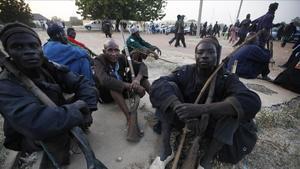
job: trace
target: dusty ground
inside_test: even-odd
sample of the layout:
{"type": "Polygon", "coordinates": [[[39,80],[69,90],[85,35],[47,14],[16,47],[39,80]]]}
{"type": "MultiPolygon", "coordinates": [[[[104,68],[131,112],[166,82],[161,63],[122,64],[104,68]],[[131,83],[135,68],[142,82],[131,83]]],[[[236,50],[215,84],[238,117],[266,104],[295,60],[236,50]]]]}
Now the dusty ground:
{"type": "MultiPolygon", "coordinates": [[[[239,165],[234,166],[216,163],[215,168],[276,168],[299,168],[300,150],[299,134],[300,134],[299,124],[300,98],[289,101],[298,96],[300,96],[272,84],[259,80],[241,80],[251,89],[258,93],[263,102],[263,107],[260,113],[258,113],[256,120],[259,126],[259,139],[253,152],[239,165]]],[[[88,136],[97,157],[111,169],[146,169],[157,154],[158,148],[159,136],[153,133],[151,127],[155,120],[153,115],[154,111],[149,101],[148,94],[141,101],[139,109],[139,124],[146,134],[139,143],[128,143],[125,139],[125,119],[118,107],[112,104],[103,105],[99,105],[99,110],[94,113],[94,123],[88,136]],[[116,160],[121,157],[121,161],[116,160]]],[[[178,64],[167,63],[160,60],[147,59],[146,63],[149,69],[149,78],[151,82],[162,75],[167,74],[177,66],[185,64],[194,63],[194,48],[199,40],[199,38],[186,36],[187,48],[176,48],[168,44],[168,40],[174,35],[150,35],[142,34],[143,38],[150,43],[159,47],[162,51],[162,57],[178,64]]],[[[78,40],[84,43],[97,54],[101,52],[104,43],[106,39],[103,33],[96,31],[79,31],[77,37],[78,40]]],[[[283,64],[287,59],[291,52],[291,43],[284,48],[279,48],[279,43],[274,42],[274,59],[276,63],[271,72],[270,77],[275,78],[282,69],[276,66],[283,64]]],[[[72,155],[72,164],[67,168],[72,169],[81,169],[86,167],[81,154],[72,155]]],[[[222,38],[219,39],[222,46],[222,55],[225,56],[230,53],[233,49],[227,41],[222,38]]],[[[114,33],[113,38],[123,47],[123,43],[119,33],[114,33]]],[[[46,42],[47,36],[45,32],[39,31],[40,36],[43,42],[46,42]]]]}

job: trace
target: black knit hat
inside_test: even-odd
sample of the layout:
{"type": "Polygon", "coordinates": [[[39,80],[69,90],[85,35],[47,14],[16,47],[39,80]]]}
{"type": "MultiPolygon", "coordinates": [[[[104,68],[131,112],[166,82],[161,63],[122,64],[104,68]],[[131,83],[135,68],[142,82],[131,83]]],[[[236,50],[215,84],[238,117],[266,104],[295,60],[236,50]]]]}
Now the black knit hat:
{"type": "Polygon", "coordinates": [[[22,23],[18,22],[13,22],[15,23],[10,23],[6,24],[0,32],[0,39],[2,42],[3,46],[5,49],[6,51],[7,45],[7,41],[10,36],[17,33],[26,33],[31,35],[35,37],[39,42],[41,45],[41,41],[38,35],[33,29],[26,25],[22,23]]]}
{"type": "Polygon", "coordinates": [[[50,25],[49,26],[47,30],[47,34],[48,34],[50,38],[56,38],[56,35],[61,33],[65,34],[63,27],[62,27],[56,23],[54,23],[50,25]]]}

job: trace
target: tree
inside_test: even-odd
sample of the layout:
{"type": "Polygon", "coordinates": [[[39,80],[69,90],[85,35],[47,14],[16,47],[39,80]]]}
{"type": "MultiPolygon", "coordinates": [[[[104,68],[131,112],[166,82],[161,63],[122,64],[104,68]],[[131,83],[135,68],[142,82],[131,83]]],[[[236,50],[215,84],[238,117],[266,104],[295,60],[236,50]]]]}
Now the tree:
{"type": "Polygon", "coordinates": [[[4,23],[12,22],[17,21],[22,22],[28,25],[32,25],[32,18],[31,9],[28,7],[30,6],[23,1],[25,0],[1,0],[0,3],[0,21],[4,23]]]}
{"type": "Polygon", "coordinates": [[[296,26],[300,26],[300,17],[297,17],[293,19],[292,18],[292,23],[293,21],[296,26]]]}
{"type": "Polygon", "coordinates": [[[78,13],[85,18],[96,19],[112,19],[116,20],[116,25],[117,31],[119,24],[120,20],[126,20],[145,21],[161,19],[165,16],[163,9],[165,8],[166,2],[165,0],[76,0],[76,4],[79,9],[78,13]]]}
{"type": "Polygon", "coordinates": [[[70,25],[75,26],[82,25],[83,23],[84,22],[76,17],[70,17],[70,20],[69,18],[70,25]]]}
{"type": "Polygon", "coordinates": [[[56,22],[62,22],[62,19],[56,16],[52,16],[54,17],[51,17],[51,21],[56,22]]]}

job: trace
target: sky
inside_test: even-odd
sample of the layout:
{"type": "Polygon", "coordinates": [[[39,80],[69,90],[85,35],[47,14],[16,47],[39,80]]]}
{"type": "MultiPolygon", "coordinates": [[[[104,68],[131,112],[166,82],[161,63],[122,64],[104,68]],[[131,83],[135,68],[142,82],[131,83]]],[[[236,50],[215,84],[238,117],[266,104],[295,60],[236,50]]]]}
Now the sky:
{"type": "MultiPolygon", "coordinates": [[[[201,22],[208,21],[208,23],[214,23],[216,20],[220,23],[230,23],[234,22],[239,8],[240,0],[203,0],[202,15],[201,22]]],[[[75,0],[25,0],[26,3],[28,3],[33,13],[39,13],[50,19],[52,16],[56,16],[65,20],[69,20],[69,16],[76,16],[82,18],[76,13],[77,7],[75,4],[75,0]]],[[[167,0],[167,5],[165,9],[166,16],[163,19],[163,21],[176,20],[177,14],[186,15],[185,20],[193,19],[197,20],[199,9],[200,0],[167,0]]],[[[298,16],[300,17],[300,0],[276,0],[279,4],[278,10],[277,10],[275,15],[274,24],[282,21],[289,22],[294,18],[298,16]]],[[[243,0],[242,6],[239,19],[241,20],[244,19],[247,13],[251,13],[251,18],[254,19],[266,13],[268,9],[269,4],[275,2],[275,0],[243,0]]]]}

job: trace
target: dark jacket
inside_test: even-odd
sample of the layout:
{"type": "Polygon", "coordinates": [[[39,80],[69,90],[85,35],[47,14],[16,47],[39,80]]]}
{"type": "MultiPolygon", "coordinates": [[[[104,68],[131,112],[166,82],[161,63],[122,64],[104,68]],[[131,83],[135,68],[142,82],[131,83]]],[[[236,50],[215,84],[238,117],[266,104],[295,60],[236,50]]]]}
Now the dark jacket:
{"type": "Polygon", "coordinates": [[[255,78],[260,74],[261,74],[263,70],[269,63],[271,56],[270,51],[259,46],[254,44],[250,44],[242,47],[233,54],[230,59],[226,67],[228,71],[230,71],[235,60],[239,60],[238,61],[236,72],[240,77],[247,78],[255,78]]]}
{"type": "MultiPolygon", "coordinates": [[[[121,79],[117,78],[115,73],[116,67],[114,67],[105,59],[104,54],[100,54],[102,55],[97,56],[95,60],[95,71],[96,77],[99,81],[99,85],[108,89],[120,92],[123,92],[125,85],[122,81],[131,82],[131,76],[129,71],[126,75],[126,72],[127,63],[125,60],[125,56],[120,54],[118,57],[118,68],[117,72],[121,79]]],[[[138,62],[132,61],[133,63],[134,70],[136,74],[142,74],[144,78],[148,78],[148,70],[146,65],[142,62],[138,62]]]]}
{"type": "Polygon", "coordinates": [[[127,40],[126,42],[129,52],[130,52],[135,49],[139,49],[143,50],[144,49],[151,49],[155,46],[153,46],[149,43],[145,41],[139,36],[139,37],[134,35],[130,35],[127,40]]]}
{"type": "Polygon", "coordinates": [[[252,24],[256,25],[256,31],[262,30],[264,27],[268,33],[269,32],[273,26],[274,14],[275,13],[268,11],[270,12],[268,12],[264,15],[252,21],[252,24]]]}
{"type": "Polygon", "coordinates": [[[45,79],[41,80],[34,80],[34,82],[50,99],[59,106],[56,108],[50,107],[43,104],[39,99],[26,89],[24,85],[19,82],[13,75],[5,70],[0,75],[0,111],[5,120],[4,123],[5,147],[18,151],[22,150],[22,143],[25,139],[36,140],[43,140],[66,132],[70,129],[83,123],[83,117],[79,109],[72,104],[68,104],[63,97],[63,92],[68,93],[75,93],[75,98],[80,99],[86,102],[91,110],[93,111],[97,109],[97,97],[95,89],[92,87],[90,82],[81,76],[78,76],[69,71],[67,67],[54,64],[47,62],[43,65],[42,69],[45,79]]]}
{"type": "Polygon", "coordinates": [[[275,78],[274,83],[279,85],[287,89],[300,94],[300,70],[299,65],[297,68],[296,65],[299,64],[300,64],[300,45],[298,45],[298,47],[294,49],[293,54],[294,57],[290,59],[289,58],[290,62],[287,65],[287,69],[286,69],[282,72],[275,78]]]}
{"type": "MultiPolygon", "coordinates": [[[[231,163],[236,163],[242,159],[247,154],[251,152],[257,140],[256,129],[255,125],[252,120],[260,109],[261,103],[259,96],[248,89],[235,75],[220,71],[217,76],[215,91],[211,102],[220,102],[224,101],[230,104],[236,112],[237,116],[227,116],[218,114],[210,116],[208,126],[205,132],[205,137],[216,139],[224,144],[223,148],[218,153],[218,160],[231,163]]],[[[168,76],[164,76],[153,82],[150,91],[150,100],[153,106],[157,109],[157,113],[162,121],[176,126],[180,125],[180,120],[179,122],[175,120],[177,115],[168,108],[173,101],[177,99],[185,103],[194,103],[198,95],[206,80],[196,70],[196,64],[188,65],[178,68],[168,76]],[[174,82],[176,86],[174,89],[174,82]]],[[[206,92],[203,98],[199,100],[199,104],[204,104],[208,92],[206,92]]]]}
{"type": "Polygon", "coordinates": [[[251,20],[246,18],[246,19],[243,20],[240,24],[240,28],[238,32],[239,35],[241,36],[245,36],[246,38],[247,32],[248,34],[250,23],[251,25],[251,20]]]}
{"type": "MultiPolygon", "coordinates": [[[[183,99],[185,103],[194,103],[199,93],[205,82],[196,72],[196,64],[191,64],[193,65],[188,65],[178,68],[171,74],[167,76],[162,76],[157,80],[152,83],[150,95],[150,99],[152,104],[155,108],[160,109],[163,113],[166,108],[170,106],[171,102],[178,98],[174,94],[172,86],[170,86],[168,82],[172,82],[176,83],[182,93],[183,99]]],[[[249,120],[253,119],[260,108],[260,100],[258,96],[253,92],[246,88],[244,84],[234,75],[221,72],[218,76],[215,89],[215,94],[213,98],[213,102],[218,102],[230,97],[236,101],[234,107],[241,107],[240,115],[239,119],[249,120]]],[[[203,98],[200,102],[204,102],[203,98]]]]}

